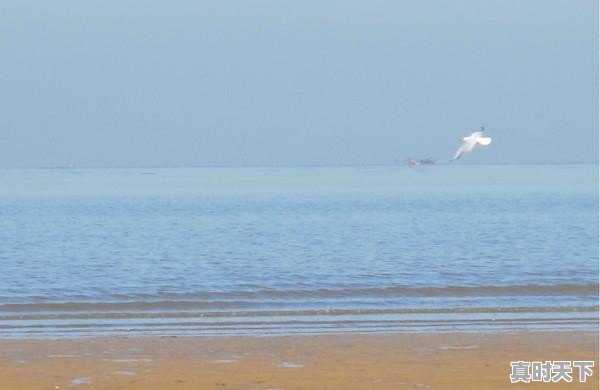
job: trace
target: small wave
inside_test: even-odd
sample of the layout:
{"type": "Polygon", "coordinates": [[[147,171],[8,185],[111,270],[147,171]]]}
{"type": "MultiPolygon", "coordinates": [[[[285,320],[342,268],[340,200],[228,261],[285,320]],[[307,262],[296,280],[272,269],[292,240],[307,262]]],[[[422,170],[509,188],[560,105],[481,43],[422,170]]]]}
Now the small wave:
{"type": "Polygon", "coordinates": [[[266,302],[281,302],[312,299],[317,300],[363,298],[400,298],[421,297],[425,298],[448,297],[473,297],[552,296],[597,296],[599,289],[599,283],[584,284],[484,286],[411,287],[403,286],[357,288],[284,290],[268,289],[249,291],[234,291],[178,293],[144,294],[121,294],[108,297],[107,301],[82,301],[52,302],[50,298],[45,298],[51,302],[12,303],[0,304],[0,312],[86,311],[135,310],[186,310],[190,309],[203,310],[216,308],[221,309],[250,308],[266,302]]]}
{"type": "MultiPolygon", "coordinates": [[[[259,317],[281,317],[352,316],[358,315],[362,316],[408,314],[462,314],[503,313],[557,313],[580,312],[598,312],[599,306],[523,306],[521,307],[465,307],[407,308],[381,309],[321,309],[273,310],[223,311],[204,312],[200,311],[162,311],[158,310],[148,311],[115,312],[107,311],[39,313],[8,315],[0,315],[0,321],[36,321],[59,320],[90,320],[97,319],[118,320],[141,319],[194,319],[259,317]]],[[[0,322],[0,328],[4,327],[0,322]]]]}
{"type": "MultiPolygon", "coordinates": [[[[596,313],[590,313],[577,315],[553,313],[547,315],[531,314],[507,315],[498,316],[494,315],[424,316],[411,317],[401,316],[394,318],[387,317],[357,318],[326,318],[300,320],[296,319],[289,320],[257,319],[252,321],[182,322],[166,322],[160,321],[123,324],[119,322],[100,325],[94,323],[84,324],[74,327],[55,324],[20,326],[13,329],[0,330],[0,338],[18,339],[23,338],[42,338],[124,336],[145,335],[178,336],[256,335],[326,334],[331,333],[411,332],[497,331],[501,332],[532,329],[557,331],[562,330],[577,330],[594,331],[598,325],[596,313]]],[[[119,363],[143,362],[152,360],[141,358],[128,358],[104,359],[119,363]]]]}

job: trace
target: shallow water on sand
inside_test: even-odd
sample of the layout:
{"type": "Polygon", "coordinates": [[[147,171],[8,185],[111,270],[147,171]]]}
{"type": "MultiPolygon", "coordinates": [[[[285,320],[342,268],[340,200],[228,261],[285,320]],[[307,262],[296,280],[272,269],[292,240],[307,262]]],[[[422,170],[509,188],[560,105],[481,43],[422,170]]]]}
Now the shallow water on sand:
{"type": "Polygon", "coordinates": [[[597,323],[598,291],[598,216],[597,167],[593,165],[446,165],[414,168],[400,166],[378,167],[233,168],[0,170],[0,337],[32,337],[113,334],[240,334],[315,333],[348,331],[459,330],[532,328],[573,329],[594,327],[597,323]]]}

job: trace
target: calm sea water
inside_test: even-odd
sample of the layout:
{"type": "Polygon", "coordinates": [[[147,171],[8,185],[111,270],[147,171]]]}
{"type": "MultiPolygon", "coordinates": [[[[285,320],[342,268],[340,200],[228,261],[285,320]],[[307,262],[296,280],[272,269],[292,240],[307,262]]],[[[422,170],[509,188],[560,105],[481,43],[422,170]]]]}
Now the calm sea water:
{"type": "Polygon", "coordinates": [[[598,171],[596,165],[496,165],[478,166],[460,164],[412,168],[402,166],[372,167],[112,169],[0,170],[0,337],[54,337],[117,334],[205,335],[222,334],[274,334],[339,332],[546,329],[597,328],[598,321],[598,171]]]}

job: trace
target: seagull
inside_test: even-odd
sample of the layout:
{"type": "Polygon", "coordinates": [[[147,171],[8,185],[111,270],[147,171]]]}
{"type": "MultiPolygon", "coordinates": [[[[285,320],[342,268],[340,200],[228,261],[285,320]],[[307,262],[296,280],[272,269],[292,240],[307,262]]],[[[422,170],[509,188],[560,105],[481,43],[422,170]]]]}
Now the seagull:
{"type": "Polygon", "coordinates": [[[477,144],[481,145],[486,146],[490,144],[492,140],[490,137],[485,137],[485,130],[483,126],[482,126],[479,131],[474,132],[469,136],[461,138],[462,144],[457,151],[454,157],[451,161],[457,160],[468,153],[472,151],[477,144]]]}

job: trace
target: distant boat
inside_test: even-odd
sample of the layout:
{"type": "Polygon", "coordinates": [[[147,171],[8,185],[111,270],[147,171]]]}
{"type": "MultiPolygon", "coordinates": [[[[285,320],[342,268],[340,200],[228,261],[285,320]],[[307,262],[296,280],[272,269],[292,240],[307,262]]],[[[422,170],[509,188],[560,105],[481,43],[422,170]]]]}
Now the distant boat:
{"type": "Polygon", "coordinates": [[[416,159],[408,158],[406,161],[409,166],[429,165],[434,165],[436,164],[436,160],[430,159],[432,158],[420,159],[416,159]]]}

